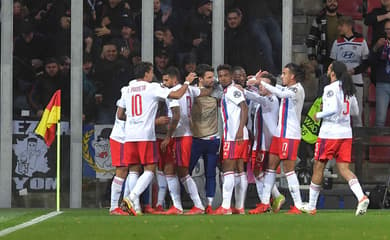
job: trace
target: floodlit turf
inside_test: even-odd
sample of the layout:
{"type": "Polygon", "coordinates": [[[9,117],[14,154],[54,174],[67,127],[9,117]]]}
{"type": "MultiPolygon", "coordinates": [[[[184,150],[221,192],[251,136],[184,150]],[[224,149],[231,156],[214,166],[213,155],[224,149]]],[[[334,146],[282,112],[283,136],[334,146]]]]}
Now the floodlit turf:
{"type": "MultiPolygon", "coordinates": [[[[369,210],[366,216],[354,217],[354,210],[342,211],[319,211],[316,216],[305,215],[293,216],[286,215],[282,213],[276,214],[233,216],[160,216],[149,215],[140,217],[118,216],[108,216],[108,210],[102,209],[93,209],[89,210],[84,209],[80,210],[65,210],[63,214],[57,216],[33,226],[23,229],[6,236],[1,239],[41,239],[102,239],[106,240],[127,239],[196,239],[200,240],[207,239],[313,239],[342,239],[346,240],[353,239],[390,239],[390,211],[369,210]]],[[[4,213],[0,209],[0,214],[4,213]]]]}
{"type": "Polygon", "coordinates": [[[51,211],[47,210],[27,209],[0,209],[0,230],[17,225],[18,224],[28,221],[32,219],[40,216],[49,212],[51,211]]]}

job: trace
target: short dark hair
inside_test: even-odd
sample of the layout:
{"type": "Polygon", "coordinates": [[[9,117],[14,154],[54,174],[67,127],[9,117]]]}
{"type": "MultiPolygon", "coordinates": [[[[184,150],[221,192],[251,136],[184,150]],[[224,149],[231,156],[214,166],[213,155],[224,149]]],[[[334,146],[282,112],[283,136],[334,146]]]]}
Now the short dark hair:
{"type": "Polygon", "coordinates": [[[56,58],[52,57],[50,57],[44,60],[46,61],[44,63],[45,65],[49,64],[54,63],[58,65],[59,63],[59,62],[56,58]]]}
{"type": "Polygon", "coordinates": [[[168,75],[170,77],[176,77],[179,82],[180,78],[180,73],[179,69],[173,66],[168,67],[165,71],[164,71],[162,75],[168,75]]]}
{"type": "Polygon", "coordinates": [[[153,67],[153,64],[149,62],[141,62],[137,64],[136,63],[134,70],[134,77],[137,79],[142,79],[144,78],[146,73],[150,71],[153,67]]]}
{"type": "Polygon", "coordinates": [[[245,71],[245,69],[243,67],[239,66],[235,66],[232,68],[232,72],[237,71],[245,71]]]}
{"type": "Polygon", "coordinates": [[[228,16],[230,13],[235,13],[239,16],[242,16],[242,11],[238,8],[231,8],[233,9],[229,9],[227,13],[228,16]]]}
{"type": "Polygon", "coordinates": [[[229,71],[230,75],[232,72],[232,67],[228,64],[222,64],[217,67],[217,72],[222,71],[220,70],[225,70],[229,71]]]}
{"type": "Polygon", "coordinates": [[[296,82],[300,82],[304,80],[305,78],[305,72],[302,67],[301,67],[294,63],[287,63],[289,64],[285,65],[285,68],[288,68],[292,74],[294,74],[296,82]]]}
{"type": "Polygon", "coordinates": [[[354,26],[354,21],[352,17],[350,16],[342,16],[338,18],[337,23],[340,26],[344,24],[348,25],[352,27],[354,26]]]}
{"type": "Polygon", "coordinates": [[[275,86],[277,81],[276,77],[272,74],[270,73],[265,73],[267,74],[263,74],[262,77],[262,78],[266,78],[270,80],[270,84],[273,86],[275,86]]]}
{"type": "Polygon", "coordinates": [[[196,69],[196,72],[197,76],[202,78],[204,77],[206,72],[214,72],[214,68],[207,64],[199,64],[196,69]]]}

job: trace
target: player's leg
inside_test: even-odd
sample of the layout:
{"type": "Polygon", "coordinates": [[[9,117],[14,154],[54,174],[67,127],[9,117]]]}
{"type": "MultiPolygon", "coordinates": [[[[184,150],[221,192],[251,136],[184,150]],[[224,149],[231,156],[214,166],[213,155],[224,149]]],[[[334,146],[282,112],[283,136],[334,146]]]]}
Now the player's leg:
{"type": "Polygon", "coordinates": [[[207,146],[207,155],[205,154],[204,158],[205,164],[206,186],[206,196],[208,200],[208,205],[206,209],[206,213],[211,213],[212,211],[212,203],[214,199],[216,188],[216,171],[217,161],[219,156],[218,152],[219,150],[219,146],[220,142],[218,138],[214,140],[209,140],[207,146]]]}
{"type": "Polygon", "coordinates": [[[176,166],[174,162],[170,161],[165,164],[164,171],[166,178],[168,186],[169,193],[171,197],[173,204],[173,206],[167,211],[163,214],[172,215],[176,215],[181,214],[183,213],[183,209],[181,201],[180,190],[180,186],[179,179],[176,173],[176,166]]]}
{"type": "Polygon", "coordinates": [[[131,164],[133,165],[129,165],[128,170],[127,178],[126,179],[124,191],[124,195],[122,196],[128,196],[134,187],[138,179],[139,175],[139,174],[141,171],[141,166],[138,164],[131,164]]]}
{"type": "Polygon", "coordinates": [[[368,197],[364,194],[360,184],[356,176],[349,168],[349,164],[351,161],[352,139],[341,139],[340,142],[340,147],[338,150],[336,158],[336,164],[338,168],[339,172],[348,183],[350,187],[358,201],[357,209],[355,215],[363,215],[366,213],[369,203],[368,197]]]}
{"type": "Polygon", "coordinates": [[[295,166],[299,144],[300,140],[290,139],[282,139],[281,146],[281,155],[284,159],[283,161],[283,165],[285,172],[285,176],[286,176],[290,192],[294,202],[294,206],[290,209],[289,214],[299,214],[302,212],[298,209],[301,209],[303,205],[300,192],[300,187],[299,182],[297,176],[295,172],[295,166]]]}
{"type": "Polygon", "coordinates": [[[302,210],[307,213],[314,215],[316,212],[317,201],[320,193],[322,180],[323,178],[323,174],[327,161],[328,160],[318,160],[316,159],[314,163],[313,169],[313,173],[310,186],[309,195],[309,202],[302,210]]]}
{"type": "Polygon", "coordinates": [[[222,196],[223,200],[222,199],[222,204],[219,208],[215,210],[214,214],[221,215],[223,215],[232,214],[231,207],[231,200],[234,187],[234,171],[236,167],[236,165],[235,160],[225,159],[224,159],[222,164],[223,174],[222,196]]]}
{"type": "Polygon", "coordinates": [[[135,143],[138,154],[140,159],[141,159],[141,163],[144,167],[144,171],[142,175],[138,179],[134,187],[129,196],[123,199],[127,204],[127,206],[131,212],[135,215],[142,213],[140,204],[139,197],[151,183],[153,179],[155,170],[156,170],[156,165],[158,161],[158,152],[157,154],[158,148],[156,142],[152,141],[148,141],[144,142],[137,142],[135,143]]]}
{"type": "Polygon", "coordinates": [[[354,194],[358,201],[358,206],[355,214],[358,215],[362,215],[366,213],[369,204],[369,200],[367,196],[364,194],[360,184],[357,178],[353,172],[349,169],[349,163],[341,162],[337,162],[336,164],[340,173],[343,177],[348,183],[350,188],[354,194]]]}
{"type": "Polygon", "coordinates": [[[178,166],[177,170],[180,180],[184,186],[190,196],[190,197],[194,204],[194,207],[188,212],[185,214],[203,214],[205,210],[200,198],[196,184],[192,178],[189,174],[189,167],[191,155],[192,140],[192,136],[184,136],[186,137],[175,138],[175,145],[177,166],[178,166]]]}
{"type": "Polygon", "coordinates": [[[125,181],[128,169],[127,170],[127,165],[124,160],[124,144],[110,139],[110,147],[112,159],[112,165],[116,167],[116,173],[112,181],[111,188],[110,215],[129,215],[120,209],[118,205],[119,204],[119,200],[122,190],[123,185],[125,181]]]}
{"type": "Polygon", "coordinates": [[[156,210],[159,212],[163,211],[163,207],[167,190],[167,182],[166,177],[164,173],[164,169],[165,163],[164,161],[165,153],[161,151],[160,146],[162,139],[157,139],[158,151],[159,152],[158,167],[156,172],[156,176],[158,187],[157,201],[156,206],[156,210]]]}
{"type": "Polygon", "coordinates": [[[206,144],[205,142],[206,140],[199,139],[197,138],[193,138],[193,140],[191,148],[191,155],[189,167],[189,172],[191,176],[192,174],[192,173],[199,160],[200,156],[204,153],[204,148],[206,144]]]}
{"type": "Polygon", "coordinates": [[[235,196],[235,206],[232,210],[234,215],[235,214],[245,214],[244,206],[245,204],[245,199],[248,185],[247,176],[245,169],[245,166],[244,159],[239,159],[237,161],[236,159],[236,164],[235,185],[235,190],[234,188],[235,196]]]}

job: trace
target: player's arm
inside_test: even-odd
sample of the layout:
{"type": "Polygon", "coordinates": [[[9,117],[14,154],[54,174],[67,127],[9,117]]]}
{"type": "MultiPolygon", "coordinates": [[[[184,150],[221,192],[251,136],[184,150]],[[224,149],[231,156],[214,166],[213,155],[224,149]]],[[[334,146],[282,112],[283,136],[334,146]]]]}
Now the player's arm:
{"type": "Polygon", "coordinates": [[[315,119],[315,120],[331,116],[337,113],[338,111],[337,97],[335,95],[332,89],[327,91],[324,91],[323,100],[324,98],[323,105],[323,110],[319,112],[318,112],[314,115],[315,119]]]}
{"type": "Polygon", "coordinates": [[[236,136],[235,140],[238,141],[242,141],[243,139],[243,134],[244,128],[246,125],[248,118],[248,107],[246,103],[246,101],[242,101],[239,105],[239,106],[241,109],[240,120],[240,124],[238,130],[236,134],[236,136]]]}
{"type": "Polygon", "coordinates": [[[196,74],[194,73],[190,73],[186,78],[186,80],[182,86],[182,87],[175,91],[171,91],[168,96],[168,98],[174,99],[178,99],[182,97],[186,92],[189,86],[194,80],[196,78],[196,74]]]}
{"type": "Polygon", "coordinates": [[[251,101],[255,102],[259,104],[264,105],[266,101],[266,97],[262,96],[257,93],[253,91],[251,91],[244,89],[244,94],[246,98],[247,99],[251,101]]]}
{"type": "Polygon", "coordinates": [[[171,109],[172,115],[172,119],[169,124],[167,133],[165,138],[162,142],[160,146],[161,149],[164,153],[166,150],[166,148],[169,143],[171,138],[173,134],[176,129],[180,119],[180,107],[178,106],[176,107],[172,107],[171,109]]]}
{"type": "Polygon", "coordinates": [[[353,96],[349,98],[350,106],[350,115],[353,116],[358,116],[359,114],[359,109],[357,100],[355,96],[353,96]]]}
{"type": "Polygon", "coordinates": [[[295,92],[291,91],[293,90],[285,89],[283,92],[280,87],[276,86],[273,86],[263,81],[259,82],[269,91],[275,95],[279,98],[291,98],[295,97],[295,92]]]}
{"type": "Polygon", "coordinates": [[[127,109],[118,106],[117,109],[117,117],[119,120],[126,121],[126,117],[125,110],[127,109]]]}

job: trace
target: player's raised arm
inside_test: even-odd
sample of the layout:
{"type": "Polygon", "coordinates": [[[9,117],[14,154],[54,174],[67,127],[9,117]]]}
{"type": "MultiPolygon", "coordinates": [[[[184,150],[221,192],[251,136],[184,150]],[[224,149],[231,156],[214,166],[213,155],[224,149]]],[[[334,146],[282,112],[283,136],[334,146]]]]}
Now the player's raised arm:
{"type": "Polygon", "coordinates": [[[282,98],[293,98],[295,96],[295,92],[291,90],[285,88],[283,92],[282,90],[278,85],[274,86],[271,85],[263,81],[260,81],[261,85],[263,86],[269,91],[277,96],[277,97],[282,98]]]}
{"type": "Polygon", "coordinates": [[[196,77],[196,74],[194,73],[189,73],[189,74],[186,78],[186,80],[182,86],[182,87],[175,91],[170,92],[168,96],[168,98],[174,99],[178,99],[182,97],[186,92],[188,88],[189,85],[193,82],[196,77]]]}

